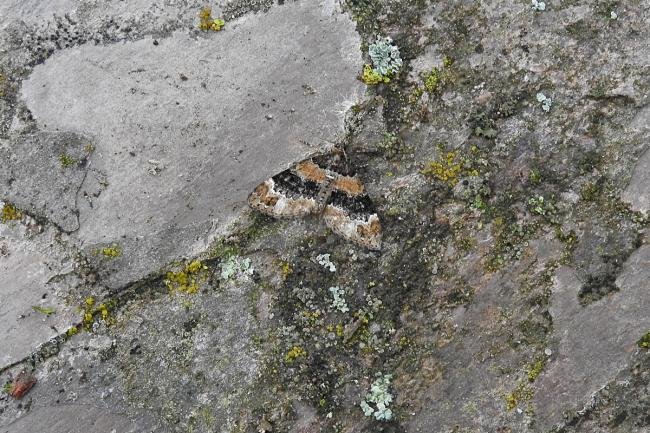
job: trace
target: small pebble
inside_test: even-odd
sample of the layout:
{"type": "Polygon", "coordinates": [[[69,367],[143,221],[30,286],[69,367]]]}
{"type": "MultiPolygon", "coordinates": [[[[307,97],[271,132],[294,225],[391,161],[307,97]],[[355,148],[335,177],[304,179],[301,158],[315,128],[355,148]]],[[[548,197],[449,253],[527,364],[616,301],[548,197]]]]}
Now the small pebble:
{"type": "Polygon", "coordinates": [[[547,356],[551,356],[552,354],[552,350],[548,348],[547,347],[544,351],[545,355],[547,356]]]}

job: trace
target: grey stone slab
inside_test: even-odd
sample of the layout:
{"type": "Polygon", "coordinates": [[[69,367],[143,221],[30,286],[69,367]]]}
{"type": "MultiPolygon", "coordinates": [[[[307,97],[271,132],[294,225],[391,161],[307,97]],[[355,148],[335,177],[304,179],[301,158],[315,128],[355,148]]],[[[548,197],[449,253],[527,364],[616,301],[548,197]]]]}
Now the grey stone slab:
{"type": "Polygon", "coordinates": [[[85,433],[90,432],[131,433],[152,431],[135,424],[122,415],[112,413],[89,405],[70,404],[57,405],[39,408],[30,412],[10,425],[0,428],[1,433],[33,433],[38,432],[61,433],[85,433]]]}
{"type": "Polygon", "coordinates": [[[53,277],[69,271],[71,267],[71,262],[56,244],[54,238],[54,231],[45,232],[33,240],[20,235],[21,228],[15,222],[12,227],[0,223],[0,339],[2,346],[0,353],[0,369],[23,359],[43,343],[65,331],[75,321],[76,311],[65,303],[65,293],[58,290],[56,284],[50,284],[53,277]],[[45,314],[36,310],[32,307],[50,308],[54,310],[53,314],[45,314]]]}
{"type": "Polygon", "coordinates": [[[568,268],[559,268],[554,285],[550,310],[553,317],[554,333],[552,337],[560,341],[556,356],[538,380],[537,384],[539,388],[534,399],[539,422],[542,428],[548,428],[562,421],[563,410],[579,410],[588,403],[590,396],[615,377],[627,364],[631,353],[636,350],[636,342],[650,326],[650,293],[646,282],[650,279],[650,248],[646,245],[637,250],[626,262],[616,283],[621,290],[586,306],[580,305],[577,295],[581,284],[574,271],[568,268]]]}
{"type": "Polygon", "coordinates": [[[20,136],[4,147],[0,147],[0,160],[4,161],[0,168],[0,183],[3,187],[1,193],[10,197],[13,204],[23,210],[47,219],[65,231],[75,231],[79,226],[77,215],[77,194],[87,173],[86,164],[88,153],[83,148],[91,142],[75,133],[39,132],[20,136]]]}
{"type": "MultiPolygon", "coordinates": [[[[79,192],[88,200],[78,200],[79,228],[75,235],[85,249],[112,243],[123,243],[123,266],[106,276],[108,285],[116,288],[142,276],[170,260],[205,249],[209,236],[224,228],[245,206],[245,198],[253,186],[315,150],[321,143],[335,141],[343,131],[343,112],[361,96],[364,86],[355,79],[361,67],[360,42],[352,21],[332,7],[333,3],[299,2],[273,8],[267,13],[249,15],[229,23],[223,32],[196,35],[180,31],[154,45],[150,39],[104,46],[85,45],[59,52],[36,68],[22,86],[22,95],[41,128],[52,131],[68,131],[92,137],[95,150],[87,163],[96,175],[89,176],[79,192]],[[102,177],[107,187],[98,194],[96,176],[102,177]]],[[[45,206],[55,206],[42,197],[45,206]]]]}

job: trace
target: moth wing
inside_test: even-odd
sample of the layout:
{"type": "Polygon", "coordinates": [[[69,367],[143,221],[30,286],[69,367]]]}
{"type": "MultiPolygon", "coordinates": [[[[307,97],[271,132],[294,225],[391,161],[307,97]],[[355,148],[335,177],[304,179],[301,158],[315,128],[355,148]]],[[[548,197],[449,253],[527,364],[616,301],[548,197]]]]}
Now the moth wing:
{"type": "Polygon", "coordinates": [[[363,185],[356,177],[341,176],[331,183],[332,192],[328,203],[323,212],[323,218],[326,224],[333,232],[347,240],[372,250],[380,250],[382,231],[381,224],[371,199],[364,191],[363,185]]]}
{"type": "Polygon", "coordinates": [[[310,159],[302,161],[270,178],[255,188],[248,198],[248,202],[251,207],[265,214],[278,218],[297,218],[320,212],[325,204],[327,186],[331,180],[331,176],[310,159]]]}

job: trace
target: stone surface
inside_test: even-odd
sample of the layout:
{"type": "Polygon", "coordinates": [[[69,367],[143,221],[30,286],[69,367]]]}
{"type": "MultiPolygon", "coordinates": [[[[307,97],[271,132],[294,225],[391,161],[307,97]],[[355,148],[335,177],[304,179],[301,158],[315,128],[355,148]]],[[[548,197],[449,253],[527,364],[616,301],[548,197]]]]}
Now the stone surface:
{"type": "Polygon", "coordinates": [[[536,395],[539,419],[544,420],[542,427],[549,428],[562,420],[563,412],[570,408],[580,410],[603,385],[612,380],[628,365],[631,355],[636,349],[636,343],[640,336],[650,328],[650,318],[646,312],[650,310],[650,295],[647,289],[647,282],[650,277],[650,247],[642,246],[625,262],[624,268],[616,283],[620,290],[596,304],[581,306],[576,296],[581,283],[570,269],[558,270],[551,298],[551,313],[553,317],[554,333],[551,338],[559,342],[552,361],[545,374],[539,378],[539,390],[536,395]]]}
{"type": "Polygon", "coordinates": [[[66,304],[67,290],[61,290],[60,280],[65,279],[64,274],[72,272],[73,258],[55,241],[56,233],[52,230],[29,238],[25,236],[25,228],[17,222],[9,226],[0,223],[0,299],[0,339],[2,343],[2,350],[0,354],[0,369],[23,360],[40,345],[66,331],[77,319],[77,313],[73,307],[66,304]],[[34,307],[45,309],[38,312],[34,307]],[[46,314],[51,308],[52,314],[46,314]]]}
{"type": "Polygon", "coordinates": [[[634,168],[629,185],[624,191],[622,195],[623,200],[631,204],[632,208],[647,214],[650,210],[650,150],[647,150],[642,154],[634,168]]]}
{"type": "MultiPolygon", "coordinates": [[[[58,53],[36,68],[22,86],[22,95],[40,128],[52,131],[71,131],[92,137],[93,151],[86,164],[93,171],[79,191],[77,207],[53,196],[28,197],[33,206],[18,199],[17,194],[35,194],[43,188],[27,188],[18,181],[10,198],[38,213],[40,207],[67,210],[65,218],[48,217],[68,231],[77,230],[77,225],[68,221],[73,213],[79,212],[77,237],[83,248],[115,243],[122,245],[123,257],[104,276],[109,287],[118,288],[175,258],[193,255],[206,248],[206,240],[225,227],[241,209],[250,190],[261,181],[341,135],[344,111],[358,99],[363,86],[354,78],[360,64],[359,40],[348,17],[316,3],[307,2],[275,8],[267,14],[251,16],[229,23],[227,31],[203,35],[179,31],[153,46],[153,38],[107,46],[84,45],[58,53]]],[[[25,177],[41,170],[53,186],[71,182],[51,176],[58,170],[16,164],[15,170],[25,170],[25,177]]]]}
{"type": "Polygon", "coordinates": [[[608,2],[547,2],[543,12],[524,2],[301,0],[232,0],[211,2],[213,16],[227,19],[222,32],[199,31],[200,0],[0,1],[0,230],[0,431],[84,430],[191,433],[487,433],[644,433],[650,430],[649,268],[647,183],[650,99],[648,0],[608,2]],[[343,147],[348,167],[363,183],[382,223],[382,251],[368,251],[345,241],[324,226],[321,215],[279,221],[246,209],[246,195],[257,183],[335,141],[343,147]],[[365,86],[359,80],[376,37],[390,36],[399,50],[403,68],[380,83],[365,86]],[[33,373],[37,384],[18,400],[12,387],[22,371],[33,373]],[[379,376],[390,383],[383,392],[372,388],[379,376]],[[36,313],[33,305],[55,310],[50,314],[36,313]],[[539,93],[552,101],[543,106],[539,93]]]}
{"type": "Polygon", "coordinates": [[[0,429],[4,433],[31,433],[37,431],[46,431],[54,433],[81,433],[91,431],[105,431],[119,433],[130,433],[151,431],[142,426],[136,426],[126,418],[118,414],[113,414],[88,405],[69,404],[53,406],[34,410],[26,416],[7,426],[0,429]]]}

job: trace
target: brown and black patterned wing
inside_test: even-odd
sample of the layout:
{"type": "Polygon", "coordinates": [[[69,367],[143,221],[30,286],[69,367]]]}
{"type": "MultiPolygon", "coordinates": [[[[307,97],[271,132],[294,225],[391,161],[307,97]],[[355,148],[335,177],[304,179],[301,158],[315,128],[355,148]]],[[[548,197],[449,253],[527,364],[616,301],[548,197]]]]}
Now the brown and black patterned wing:
{"type": "MultiPolygon", "coordinates": [[[[259,211],[277,218],[292,217],[303,217],[310,214],[321,212],[327,200],[329,191],[328,187],[330,183],[337,175],[336,173],[324,168],[312,159],[308,159],[298,163],[294,166],[272,177],[256,187],[254,191],[249,195],[248,201],[250,206],[259,211]]],[[[321,156],[320,160],[325,161],[326,156],[321,156]]]]}
{"type": "Polygon", "coordinates": [[[365,192],[363,184],[354,176],[340,176],[331,182],[330,187],[332,191],[328,203],[325,207],[323,214],[323,218],[327,226],[337,234],[350,241],[373,250],[381,250],[381,239],[382,231],[380,222],[373,203],[365,192]]]}

